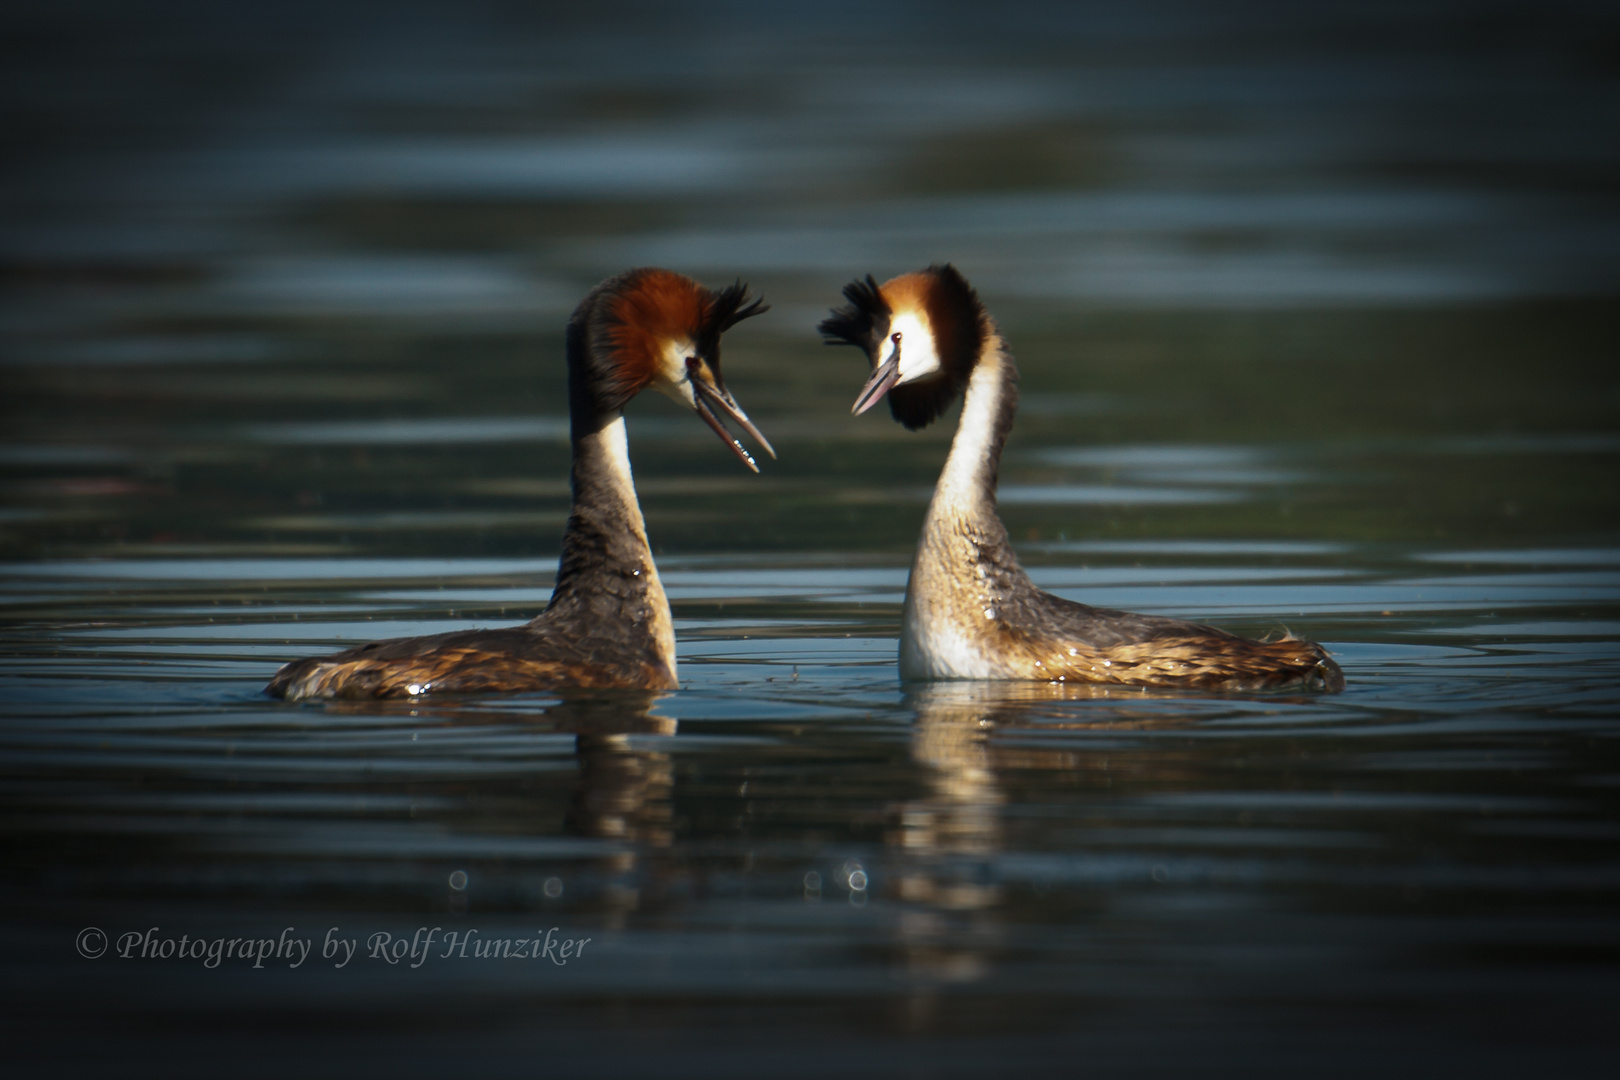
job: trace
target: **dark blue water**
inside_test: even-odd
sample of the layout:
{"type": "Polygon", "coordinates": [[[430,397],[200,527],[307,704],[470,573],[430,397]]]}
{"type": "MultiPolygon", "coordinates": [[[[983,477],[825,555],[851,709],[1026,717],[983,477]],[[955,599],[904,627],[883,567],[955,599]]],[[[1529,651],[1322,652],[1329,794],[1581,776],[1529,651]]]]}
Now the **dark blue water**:
{"type": "Polygon", "coordinates": [[[604,14],[537,8],[16,9],[8,52],[0,419],[0,923],[11,1053],[27,1071],[510,1073],[588,1075],[1349,1074],[1587,1075],[1612,1058],[1620,973],[1620,407],[1613,19],[1604,8],[1083,5],[771,8],[625,4],[604,14]],[[900,685],[894,661],[910,551],[954,421],[911,435],[881,415],[848,416],[864,365],[812,333],[845,280],[954,259],[997,315],[1022,369],[1023,404],[1002,471],[1001,512],[1036,583],[1073,600],[1322,640],[1347,674],[1339,696],[1187,694],[1008,684],[900,685]],[[755,478],[667,401],[636,401],[627,419],[636,476],[678,633],[682,690],[289,707],[259,693],[280,662],[382,637],[523,622],[545,606],[568,504],[562,321],[595,280],[649,262],[720,284],[741,275],[775,305],[726,337],[727,382],[781,453],[755,478]]]}

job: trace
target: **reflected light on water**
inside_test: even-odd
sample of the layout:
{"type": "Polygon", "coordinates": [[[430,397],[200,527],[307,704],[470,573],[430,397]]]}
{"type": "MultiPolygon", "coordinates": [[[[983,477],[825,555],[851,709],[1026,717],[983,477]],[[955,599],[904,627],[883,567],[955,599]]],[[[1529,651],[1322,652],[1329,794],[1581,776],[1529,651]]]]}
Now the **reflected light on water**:
{"type": "Polygon", "coordinates": [[[0,11],[8,161],[0,237],[0,834],[6,866],[0,906],[18,1073],[301,1071],[358,1060],[402,1075],[488,1069],[586,1075],[1020,1075],[1369,1072],[1600,1075],[1616,1050],[1620,650],[1617,305],[1614,19],[1603,5],[1058,3],[757,5],[207,4],[13,3],[0,11]],[[1000,318],[1025,397],[1001,467],[1000,513],[1035,582],[1076,601],[1322,640],[1346,670],[1342,695],[1185,694],[1063,685],[901,685],[895,667],[908,569],[954,416],[916,433],[848,409],[867,366],[813,331],[849,279],[957,263],[1000,318]],[[606,275],[647,262],[758,289],[774,307],[726,335],[725,378],[782,454],[748,476],[673,402],[637,401],[625,423],[651,542],[671,600],[683,688],[667,695],[567,694],[288,706],[260,693],[279,663],[382,637],[521,623],[548,602],[570,487],[564,323],[577,300],[606,275]],[[410,971],[361,954],[340,971],[319,949],[331,927],[344,936],[478,930],[483,941],[557,932],[592,944],[569,966],[437,957],[410,971]],[[78,952],[82,932],[155,928],[205,939],[311,937],[303,968],[211,970],[78,952]]]}

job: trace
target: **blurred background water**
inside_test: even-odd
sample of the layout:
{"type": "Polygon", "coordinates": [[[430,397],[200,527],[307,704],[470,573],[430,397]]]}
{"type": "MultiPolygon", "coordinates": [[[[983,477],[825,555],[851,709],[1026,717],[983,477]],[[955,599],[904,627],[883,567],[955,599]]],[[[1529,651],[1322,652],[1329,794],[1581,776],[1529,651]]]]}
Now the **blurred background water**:
{"type": "Polygon", "coordinates": [[[1570,1072],[1610,1060],[1620,979],[1620,518],[1617,514],[1620,20],[1608,4],[628,3],[10,4],[3,14],[0,195],[0,775],[6,870],[0,889],[11,1054],[29,1067],[338,1072],[361,1062],[406,1075],[482,1066],[588,1075],[1071,1073],[1082,1060],[1107,1073],[1570,1072]],[[1346,669],[1347,692],[1328,698],[1117,693],[1030,686],[900,686],[893,662],[909,552],[952,425],[909,435],[882,415],[847,416],[865,365],[812,332],[845,281],[954,260],[997,315],[1022,367],[1024,400],[1002,472],[1001,510],[1038,585],[1085,602],[1198,618],[1254,635],[1287,628],[1325,642],[1346,669]],[[562,322],[604,275],[651,262],[718,284],[743,277],[774,305],[726,337],[727,382],[781,452],[754,478],[669,402],[637,400],[628,421],[638,484],[676,618],[684,689],[662,697],[551,695],[361,707],[288,707],[258,694],[280,661],[378,637],[521,622],[545,606],[568,497],[562,322]],[[200,938],[461,931],[508,939],[556,926],[592,950],[568,965],[471,959],[266,966],[80,956],[84,927],[200,938]]]}

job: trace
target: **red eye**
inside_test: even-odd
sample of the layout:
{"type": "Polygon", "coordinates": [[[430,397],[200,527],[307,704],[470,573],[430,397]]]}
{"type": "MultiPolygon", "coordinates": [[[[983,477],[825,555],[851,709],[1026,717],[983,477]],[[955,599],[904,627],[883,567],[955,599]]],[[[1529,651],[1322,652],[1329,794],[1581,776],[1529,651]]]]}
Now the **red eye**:
{"type": "Polygon", "coordinates": [[[892,335],[891,339],[893,343],[898,344],[901,342],[902,336],[901,332],[896,332],[892,335]]]}

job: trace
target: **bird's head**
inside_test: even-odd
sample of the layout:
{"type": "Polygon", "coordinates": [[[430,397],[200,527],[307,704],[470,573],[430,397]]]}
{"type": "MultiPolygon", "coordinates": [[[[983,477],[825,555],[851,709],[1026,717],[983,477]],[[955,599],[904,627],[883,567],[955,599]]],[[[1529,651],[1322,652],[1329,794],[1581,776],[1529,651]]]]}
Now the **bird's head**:
{"type": "Polygon", "coordinates": [[[642,390],[653,388],[696,412],[752,471],[759,471],[753,458],[724,426],[721,417],[732,419],[774,458],[774,450],[724,386],[720,362],[720,335],[739,322],[769,309],[740,282],[712,291],[686,276],[658,268],[639,268],[605,281],[581,304],[569,326],[570,355],[584,359],[585,391],[590,409],[598,415],[617,411],[642,390]]]}
{"type": "Polygon", "coordinates": [[[988,315],[969,283],[951,264],[936,264],[921,271],[898,276],[880,285],[869,275],[846,286],[843,292],[848,304],[835,310],[818,326],[827,344],[858,346],[866,351],[873,372],[851,409],[858,416],[887,395],[894,418],[913,431],[929,424],[945,410],[964,387],[992,330],[988,315]]]}

